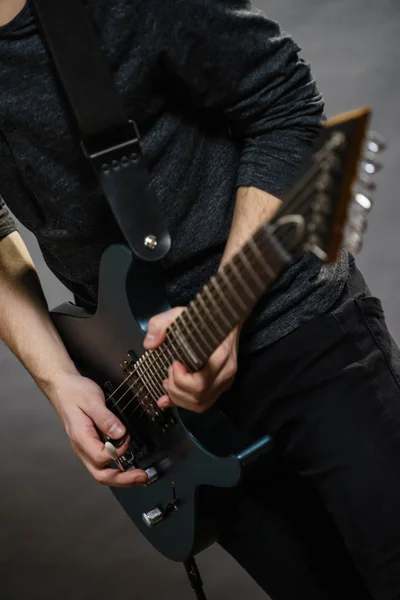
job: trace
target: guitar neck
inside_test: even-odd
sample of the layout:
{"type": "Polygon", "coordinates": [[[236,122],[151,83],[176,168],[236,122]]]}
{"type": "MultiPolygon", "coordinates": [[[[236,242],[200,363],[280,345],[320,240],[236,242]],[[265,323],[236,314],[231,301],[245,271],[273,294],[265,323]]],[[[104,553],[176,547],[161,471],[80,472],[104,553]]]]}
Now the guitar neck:
{"type": "MultiPolygon", "coordinates": [[[[234,328],[247,317],[261,297],[292,260],[304,254],[313,254],[322,262],[333,262],[337,257],[343,238],[343,233],[365,132],[369,109],[362,109],[334,120],[321,133],[312,154],[306,163],[303,173],[287,193],[284,201],[271,222],[263,225],[234,257],[224,265],[169,328],[163,345],[159,347],[157,355],[162,357],[164,367],[177,360],[181,362],[191,371],[201,370],[214,351],[234,328]]],[[[369,198],[361,197],[363,202],[369,198]]]]}
{"type": "Polygon", "coordinates": [[[170,358],[183,362],[188,369],[194,371],[200,370],[207,362],[213,352],[236,326],[248,316],[269,285],[275,281],[291,258],[279,243],[279,238],[271,235],[269,226],[265,225],[258,230],[238,253],[217,272],[197,295],[197,296],[169,328],[164,345],[164,351],[170,358]]]}

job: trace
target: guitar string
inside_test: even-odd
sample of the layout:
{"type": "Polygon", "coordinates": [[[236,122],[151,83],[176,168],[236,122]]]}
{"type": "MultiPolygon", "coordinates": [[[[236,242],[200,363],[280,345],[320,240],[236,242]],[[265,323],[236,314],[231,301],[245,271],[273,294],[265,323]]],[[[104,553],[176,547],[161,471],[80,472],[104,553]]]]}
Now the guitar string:
{"type": "MultiPolygon", "coordinates": [[[[156,392],[155,388],[150,389],[150,396],[152,392],[158,400],[162,396],[167,394],[166,390],[162,387],[162,377],[159,372],[153,372],[154,377],[157,379],[156,384],[158,384],[161,390],[161,394],[156,392]]],[[[161,351],[156,355],[154,355],[154,351],[147,357],[150,357],[152,353],[155,359],[154,361],[147,365],[147,369],[150,373],[156,365],[166,356],[166,352],[161,351]]],[[[130,404],[139,397],[146,388],[145,384],[138,390],[134,390],[136,395],[132,396],[130,400],[124,408],[123,410],[126,411],[130,404]]],[[[141,382],[140,374],[128,388],[118,401],[118,403],[136,386],[141,382]]],[[[143,405],[139,403],[128,417],[131,418],[136,411],[142,409],[144,413],[148,412],[143,407],[143,405]]],[[[150,403],[153,403],[156,408],[156,417],[160,414],[161,410],[156,403],[155,399],[150,398],[150,403]]],[[[171,340],[166,340],[163,344],[165,350],[169,352],[168,342],[171,340]]],[[[142,399],[147,401],[149,394],[142,399]]],[[[173,362],[178,359],[172,355],[173,362]]],[[[161,364],[164,369],[166,364],[161,364]]],[[[196,325],[196,321],[193,320],[193,324],[196,325]]]]}
{"type": "MultiPolygon", "coordinates": [[[[166,395],[166,391],[163,386],[162,383],[163,378],[159,372],[155,372],[154,368],[157,363],[165,357],[165,351],[158,352],[156,355],[154,351],[145,358],[150,358],[152,353],[154,360],[148,365],[141,364],[140,367],[144,367],[149,372],[153,371],[153,378],[150,383],[149,393],[141,400],[139,398],[139,403],[128,417],[131,418],[136,411],[141,409],[145,413],[149,413],[150,405],[155,411],[155,416],[159,416],[161,411],[156,402],[161,396],[166,395]],[[142,402],[146,402],[147,406],[148,407],[144,408],[142,402]],[[159,392],[155,391],[158,386],[159,392]],[[152,394],[156,397],[152,398],[152,394]],[[150,402],[148,402],[149,398],[150,394],[150,402]]],[[[141,378],[140,374],[128,388],[118,401],[118,404],[133,388],[133,390],[135,394],[124,408],[124,412],[126,411],[130,404],[140,396],[147,385],[142,386],[139,390],[134,388],[141,384],[141,378]]],[[[164,343],[164,350],[169,351],[168,344],[164,343]]],[[[178,359],[172,355],[173,362],[178,359]]],[[[165,363],[161,366],[165,369],[165,363]]],[[[196,325],[196,323],[193,319],[193,324],[196,325]]],[[[281,239],[282,243],[285,240],[281,239]]],[[[270,247],[270,242],[268,244],[270,247]]]]}
{"type": "MultiPolygon", "coordinates": [[[[303,185],[303,189],[300,188],[302,193],[307,190],[307,187],[316,177],[320,168],[320,164],[315,164],[313,168],[309,170],[304,178],[305,182],[303,185]]],[[[299,193],[297,193],[296,196],[288,200],[286,204],[285,208],[292,211],[297,209],[308,199],[310,194],[308,194],[304,200],[301,200],[300,206],[296,206],[299,204],[299,193]]],[[[137,365],[134,369],[129,375],[114,391],[106,400],[111,401],[116,394],[129,380],[132,377],[136,374],[140,365],[137,365]]],[[[125,394],[117,400],[117,403],[113,406],[117,406],[125,394]]],[[[158,360],[158,356],[156,360],[158,360]]]]}
{"type": "MultiPolygon", "coordinates": [[[[151,425],[151,421],[156,422],[156,417],[159,417],[162,411],[157,404],[157,399],[167,394],[167,393],[161,384],[163,378],[160,372],[160,367],[158,371],[154,371],[155,363],[159,362],[160,358],[162,361],[162,367],[165,368],[164,357],[166,353],[160,353],[149,367],[148,370],[153,372],[156,384],[144,398],[140,398],[146,386],[142,386],[139,390],[137,386],[140,385],[140,379],[136,379],[134,383],[129,388],[124,395],[128,394],[132,389],[134,394],[123,410],[127,418],[131,418],[138,410],[142,410],[142,414],[149,414],[151,420],[147,426],[151,425]],[[131,413],[128,413],[128,407],[139,397],[139,404],[137,404],[131,413]],[[157,382],[158,378],[158,384],[161,388],[161,392],[156,393],[157,382]],[[148,406],[143,410],[143,404],[148,406]],[[151,413],[151,406],[153,410],[153,417],[151,413]]],[[[196,327],[196,321],[192,321],[192,325],[196,327]]],[[[173,356],[172,364],[177,358],[173,356]]]]}
{"type": "MultiPolygon", "coordinates": [[[[168,341],[172,342],[172,340],[165,340],[163,344],[165,350],[157,353],[156,354],[157,349],[149,353],[146,357],[144,361],[142,360],[140,365],[137,366],[133,371],[121,384],[114,393],[127,383],[130,377],[139,372],[139,376],[135,378],[133,383],[118,400],[115,406],[117,406],[128,393],[144,379],[145,379],[148,374],[153,375],[149,383],[148,381],[138,390],[134,390],[135,394],[123,409],[125,412],[129,405],[142,394],[143,390],[149,387],[149,393],[142,399],[147,401],[150,394],[150,403],[146,404],[148,410],[153,403],[156,408],[155,416],[159,416],[160,412],[156,400],[151,398],[152,393],[157,398],[167,394],[162,384],[163,377],[160,372],[152,372],[155,366],[160,360],[163,362],[162,367],[165,368],[166,366],[163,360],[167,350],[172,356],[173,363],[176,359],[177,360],[175,356],[169,352],[168,341]],[[147,359],[152,357],[154,360],[148,364],[146,364],[147,359]],[[140,369],[145,372],[140,375],[140,369]],[[156,389],[158,386],[158,392],[156,389]]],[[[306,186],[303,182],[301,190],[303,194],[309,184],[310,180],[312,181],[316,176],[320,168],[319,163],[306,173],[308,180],[306,186]],[[315,173],[312,171],[318,171],[315,173]]],[[[302,200],[298,191],[297,196],[292,198],[292,200],[287,202],[285,207],[287,211],[292,201],[293,206],[290,207],[292,211],[296,205],[304,203],[304,200],[309,198],[310,193],[302,200]]],[[[176,321],[178,321],[181,316],[182,318],[182,323],[185,331],[191,333],[190,327],[193,323],[194,326],[198,325],[195,318],[189,319],[189,325],[183,321],[183,316],[187,313],[183,313],[176,321]]],[[[139,403],[133,412],[130,417],[139,409],[142,409],[143,414],[150,412],[144,408],[139,399],[139,403]]],[[[241,266],[243,265],[243,261],[234,267],[238,270],[240,279],[242,279],[239,271],[241,266]]],[[[197,343],[199,348],[204,351],[201,344],[197,343]]],[[[283,243],[285,239],[281,238],[280,242],[283,243]]],[[[172,329],[170,333],[176,333],[172,329]]],[[[264,261],[266,265],[268,265],[267,261],[264,261]]],[[[178,323],[174,322],[172,326],[176,323],[178,327],[178,323]]],[[[191,339],[196,339],[193,335],[191,339]]],[[[167,371],[168,369],[168,362],[167,364],[167,371]]],[[[269,245],[271,247],[270,242],[269,245]]]]}
{"type": "MultiPolygon", "coordinates": [[[[319,172],[321,164],[324,158],[326,158],[332,151],[327,142],[324,148],[318,151],[321,158],[319,163],[315,163],[300,179],[291,189],[288,193],[288,198],[284,204],[285,210],[294,210],[299,202],[298,195],[306,190],[309,183],[313,181],[319,172]]],[[[135,368],[121,383],[107,399],[107,400],[111,400],[116,394],[129,380],[136,373],[137,369],[135,368]]],[[[117,406],[121,399],[119,399],[115,406],[117,406]]]]}

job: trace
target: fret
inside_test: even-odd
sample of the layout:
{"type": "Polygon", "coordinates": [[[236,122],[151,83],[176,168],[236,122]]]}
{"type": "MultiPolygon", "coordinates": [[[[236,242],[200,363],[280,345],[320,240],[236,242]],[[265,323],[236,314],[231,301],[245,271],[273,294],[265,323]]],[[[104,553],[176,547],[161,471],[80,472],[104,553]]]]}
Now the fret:
{"type": "Polygon", "coordinates": [[[152,383],[154,382],[158,391],[158,393],[162,392],[162,395],[164,395],[164,389],[162,385],[162,379],[161,369],[159,369],[157,365],[159,358],[155,352],[152,352],[145,355],[143,362],[144,367],[146,368],[150,375],[152,383]]]}
{"type": "Polygon", "coordinates": [[[161,346],[152,351],[156,356],[157,361],[160,360],[162,365],[159,371],[161,382],[168,377],[168,369],[170,365],[168,363],[165,359],[165,356],[164,351],[168,351],[164,343],[161,346]]]}
{"type": "Polygon", "coordinates": [[[186,335],[186,331],[182,330],[181,325],[180,319],[178,317],[172,325],[172,328],[175,336],[183,351],[191,362],[194,367],[195,367],[201,362],[194,348],[190,343],[186,335]]]}
{"type": "Polygon", "coordinates": [[[246,292],[252,302],[256,302],[257,298],[252,292],[247,283],[243,278],[240,273],[239,269],[235,263],[235,259],[233,259],[228,265],[234,272],[237,280],[242,289],[245,289],[246,292]]]}
{"type": "Polygon", "coordinates": [[[207,350],[206,352],[197,338],[202,336],[197,335],[199,331],[196,331],[196,335],[192,332],[190,323],[185,322],[185,317],[188,317],[190,321],[190,313],[185,309],[177,320],[178,323],[182,319],[185,334],[188,334],[195,344],[200,351],[200,355],[202,356],[201,360],[204,361],[207,357],[207,350]]]}
{"type": "MultiPolygon", "coordinates": [[[[204,325],[207,326],[196,304],[196,301],[192,301],[189,306],[191,310],[193,310],[200,322],[200,324],[203,320],[204,325]]],[[[207,327],[207,332],[210,336],[212,340],[213,348],[214,346],[219,344],[219,339],[215,337],[210,327],[207,327]]],[[[225,334],[220,330],[223,336],[225,334]]],[[[199,327],[199,330],[201,330],[201,327],[199,327]]]]}
{"type": "Polygon", "coordinates": [[[271,279],[276,279],[283,268],[290,263],[293,257],[286,247],[288,241],[284,239],[287,238],[287,233],[278,228],[273,231],[268,225],[259,230],[258,235],[261,239],[258,243],[266,246],[265,255],[268,251],[269,260],[267,266],[271,279]],[[274,266],[274,269],[271,265],[271,261],[274,266]]]}
{"type": "Polygon", "coordinates": [[[170,350],[168,346],[168,340],[166,337],[166,339],[162,345],[161,347],[169,354],[170,362],[168,363],[167,361],[167,372],[168,374],[168,369],[171,364],[176,360],[174,356],[170,350]]]}
{"type": "Polygon", "coordinates": [[[271,279],[275,279],[275,274],[270,265],[264,257],[257,244],[254,237],[249,240],[248,244],[261,267],[266,271],[271,279]]]}
{"type": "Polygon", "coordinates": [[[180,356],[179,355],[179,348],[176,347],[174,343],[175,341],[173,338],[173,333],[170,326],[168,333],[167,331],[167,336],[165,342],[164,342],[166,349],[170,355],[172,359],[171,364],[176,361],[184,362],[180,356]],[[170,349],[166,344],[167,342],[171,345],[173,350],[175,352],[175,356],[171,351],[170,349]]]}
{"type": "MultiPolygon", "coordinates": [[[[227,319],[225,315],[220,309],[217,305],[210,291],[208,285],[210,284],[206,284],[203,289],[210,300],[210,301],[213,306],[213,308],[216,308],[218,313],[221,315],[222,319],[226,324],[229,329],[231,328],[231,322],[227,319]]],[[[226,336],[226,332],[224,330],[224,337],[226,336]]],[[[212,282],[212,278],[210,282],[211,283],[212,282]]]]}
{"type": "Polygon", "coordinates": [[[156,400],[159,396],[159,387],[156,382],[154,383],[148,376],[148,371],[145,365],[141,364],[138,370],[140,378],[146,388],[149,392],[153,400],[156,400]]]}
{"type": "Polygon", "coordinates": [[[265,285],[251,264],[250,260],[246,257],[245,251],[242,251],[238,256],[245,267],[255,282],[259,289],[258,291],[261,292],[265,289],[265,285]]]}
{"type": "Polygon", "coordinates": [[[196,336],[198,336],[204,344],[202,347],[199,342],[198,345],[203,355],[203,360],[207,359],[208,355],[209,355],[210,345],[208,341],[204,336],[201,327],[202,323],[196,324],[194,318],[191,314],[190,309],[190,305],[189,308],[183,312],[181,316],[184,319],[186,316],[189,320],[189,324],[187,324],[187,327],[191,327],[191,321],[195,329],[195,336],[190,332],[191,336],[197,343],[196,336]]]}
{"type": "Polygon", "coordinates": [[[182,361],[185,365],[195,369],[201,362],[197,355],[180,329],[177,319],[170,327],[172,335],[177,339],[173,340],[178,342],[180,348],[186,356],[186,360],[182,361]]]}
{"type": "MultiPolygon", "coordinates": [[[[235,321],[240,320],[240,316],[235,310],[226,297],[223,293],[218,284],[215,277],[212,277],[209,285],[212,285],[214,290],[215,290],[222,302],[231,314],[235,321]]],[[[225,316],[218,307],[219,312],[223,315],[224,319],[227,323],[230,330],[232,323],[225,318],[225,316]]]]}
{"type": "Polygon", "coordinates": [[[227,274],[225,269],[223,267],[218,273],[218,274],[224,281],[228,288],[228,289],[231,293],[231,294],[235,295],[235,299],[239,301],[240,306],[242,310],[247,311],[248,307],[237,292],[236,291],[227,274]]]}
{"type": "MultiPolygon", "coordinates": [[[[201,293],[198,294],[196,299],[197,299],[200,304],[202,305],[203,309],[206,313],[210,311],[209,310],[206,304],[201,291],[201,293]]],[[[218,322],[211,318],[212,323],[219,332],[221,339],[224,339],[226,332],[222,330],[218,322]]]]}
{"type": "Polygon", "coordinates": [[[165,393],[164,389],[162,385],[163,377],[162,367],[159,367],[158,363],[162,355],[155,350],[160,350],[158,349],[151,351],[147,354],[146,354],[143,362],[143,366],[149,373],[152,380],[155,384],[159,398],[161,391],[163,396],[165,393]]]}

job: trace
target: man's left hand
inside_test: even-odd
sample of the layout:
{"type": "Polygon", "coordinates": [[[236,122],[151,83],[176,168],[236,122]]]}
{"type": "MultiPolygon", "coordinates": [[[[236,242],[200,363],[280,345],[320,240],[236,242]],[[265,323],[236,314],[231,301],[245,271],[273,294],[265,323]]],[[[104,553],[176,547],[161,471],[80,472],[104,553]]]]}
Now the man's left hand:
{"type": "MultiPolygon", "coordinates": [[[[162,383],[168,394],[158,399],[158,406],[163,409],[175,406],[184,408],[198,413],[202,413],[209,409],[225,391],[229,389],[233,383],[237,369],[237,356],[239,336],[240,331],[237,327],[214,352],[205,367],[200,371],[193,373],[189,372],[181,362],[176,361],[169,367],[168,378],[162,383]]],[[[153,317],[149,322],[147,334],[143,344],[146,350],[155,349],[163,342],[169,325],[180,315],[184,308],[178,307],[153,317]]]]}

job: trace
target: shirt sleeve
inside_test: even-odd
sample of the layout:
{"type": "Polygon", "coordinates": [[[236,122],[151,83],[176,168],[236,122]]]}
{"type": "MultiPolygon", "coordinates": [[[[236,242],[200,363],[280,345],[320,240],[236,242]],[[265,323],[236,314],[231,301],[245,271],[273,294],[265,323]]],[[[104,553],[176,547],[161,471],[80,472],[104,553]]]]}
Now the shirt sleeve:
{"type": "Polygon", "coordinates": [[[305,153],[317,135],[322,123],[324,103],[307,62],[299,56],[300,48],[289,35],[282,32],[278,24],[268,18],[247,0],[155,0],[158,9],[154,31],[162,48],[162,61],[165,72],[170,78],[168,85],[182,85],[189,93],[191,100],[206,109],[222,111],[226,117],[233,135],[243,144],[236,186],[254,186],[279,196],[292,181],[305,153]]]}
{"type": "Polygon", "coordinates": [[[14,221],[5,203],[3,198],[0,193],[0,240],[2,239],[17,229],[14,221]]]}
{"type": "Polygon", "coordinates": [[[9,153],[2,133],[0,130],[0,240],[2,239],[17,229],[15,222],[5,202],[5,198],[13,196],[10,186],[10,174],[13,170],[10,166],[9,153]]]}

